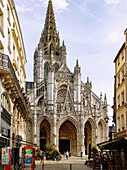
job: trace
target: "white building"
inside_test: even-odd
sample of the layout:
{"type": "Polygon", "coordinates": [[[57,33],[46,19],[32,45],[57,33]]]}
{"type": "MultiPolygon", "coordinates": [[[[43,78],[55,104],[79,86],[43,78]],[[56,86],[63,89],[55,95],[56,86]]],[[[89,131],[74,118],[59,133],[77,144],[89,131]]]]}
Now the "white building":
{"type": "Polygon", "coordinates": [[[0,137],[1,135],[0,142],[0,147],[9,146],[15,147],[15,143],[11,140],[15,138],[20,136],[20,139],[24,140],[25,142],[26,138],[26,121],[28,118],[28,109],[22,91],[23,93],[23,87],[25,90],[25,81],[26,77],[25,68],[26,60],[26,56],[23,39],[21,30],[17,14],[13,0],[0,0],[0,137]]]}
{"type": "Polygon", "coordinates": [[[51,0],[49,1],[45,23],[38,46],[34,54],[34,82],[26,82],[27,93],[30,101],[31,109],[32,114],[31,119],[28,124],[29,134],[27,140],[36,144],[43,150],[46,144],[50,144],[57,148],[62,153],[68,150],[74,155],[80,155],[81,150],[85,154],[89,154],[89,148],[96,145],[97,143],[102,142],[108,139],[108,125],[106,121],[107,115],[107,100],[105,94],[104,101],[102,99],[102,92],[99,98],[92,90],[92,84],[87,77],[87,83],[83,83],[81,80],[81,73],[78,61],[78,59],[74,68],[74,73],[71,72],[67,66],[66,59],[66,47],[64,43],[60,47],[60,41],[59,34],[56,29],[56,26],[53,8],[51,0]]]}

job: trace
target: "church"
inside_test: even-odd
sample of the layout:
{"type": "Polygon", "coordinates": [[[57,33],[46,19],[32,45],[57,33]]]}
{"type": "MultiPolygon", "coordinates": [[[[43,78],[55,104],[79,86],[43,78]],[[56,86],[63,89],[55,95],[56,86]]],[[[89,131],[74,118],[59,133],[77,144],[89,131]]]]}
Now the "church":
{"type": "Polygon", "coordinates": [[[108,117],[107,102],[106,93],[103,98],[101,92],[99,98],[92,90],[92,84],[87,77],[87,82],[82,82],[81,77],[81,69],[78,60],[76,62],[73,73],[70,71],[67,65],[66,58],[67,57],[66,46],[64,40],[60,46],[60,40],[59,33],[56,28],[55,18],[54,14],[53,5],[51,0],[49,0],[46,16],[44,27],[42,31],[40,39],[36,49],[34,53],[34,82],[26,82],[26,89],[27,95],[29,99],[31,112],[29,115],[29,121],[27,122],[26,133],[27,135],[26,140],[35,144],[43,151],[47,145],[51,145],[58,149],[62,154],[66,151],[71,151],[72,155],[77,155],[78,157],[82,151],[84,155],[89,154],[89,149],[94,146],[98,143],[103,141],[108,140],[108,123],[107,119],[108,117]]]}

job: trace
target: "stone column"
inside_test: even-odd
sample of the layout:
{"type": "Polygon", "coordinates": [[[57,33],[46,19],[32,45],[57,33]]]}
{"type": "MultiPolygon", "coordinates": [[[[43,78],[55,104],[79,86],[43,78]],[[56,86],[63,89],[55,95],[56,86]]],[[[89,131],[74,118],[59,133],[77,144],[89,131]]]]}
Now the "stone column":
{"type": "Polygon", "coordinates": [[[53,134],[52,139],[53,139],[52,142],[54,147],[58,149],[58,145],[56,141],[56,115],[54,113],[53,118],[53,131],[52,136],[53,134]]]}
{"type": "Polygon", "coordinates": [[[82,151],[84,156],[85,155],[85,151],[84,138],[85,138],[84,133],[85,135],[84,129],[84,125],[82,121],[81,124],[81,153],[82,151]]]}
{"type": "Polygon", "coordinates": [[[80,140],[81,146],[81,153],[82,151],[84,156],[85,155],[85,151],[84,138],[85,138],[84,133],[84,120],[83,107],[83,94],[81,94],[81,142],[80,140]]]}

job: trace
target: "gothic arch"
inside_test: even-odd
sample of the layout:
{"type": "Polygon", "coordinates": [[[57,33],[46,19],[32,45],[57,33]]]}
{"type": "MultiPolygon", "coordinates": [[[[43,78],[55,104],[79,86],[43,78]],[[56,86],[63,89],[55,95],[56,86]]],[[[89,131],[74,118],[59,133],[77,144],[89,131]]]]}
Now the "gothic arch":
{"type": "Polygon", "coordinates": [[[66,151],[70,149],[70,151],[71,151],[73,155],[77,155],[77,154],[79,150],[79,126],[74,118],[70,117],[67,117],[63,119],[63,120],[58,123],[57,128],[57,145],[59,150],[60,148],[61,152],[66,151]],[[65,143],[69,146],[68,149],[64,147],[63,149],[61,146],[63,141],[65,143]]]}
{"type": "Polygon", "coordinates": [[[37,141],[39,148],[41,146],[40,143],[41,143],[41,139],[43,139],[47,140],[46,141],[46,144],[51,144],[52,142],[52,135],[51,137],[52,131],[52,122],[50,118],[46,116],[44,116],[38,121],[38,125],[37,128],[38,126],[37,130],[38,138],[38,143],[37,141]],[[42,138],[41,138],[40,133],[41,135],[41,130],[44,128],[47,132],[47,138],[44,137],[44,138],[43,137],[42,135],[42,138]]]}
{"type": "Polygon", "coordinates": [[[85,149],[86,149],[85,152],[87,155],[89,152],[89,147],[91,147],[95,145],[95,136],[96,130],[95,129],[96,127],[93,119],[89,117],[85,122],[84,125],[84,131],[85,141],[84,139],[85,149]]]}
{"type": "Polygon", "coordinates": [[[98,122],[97,126],[98,130],[98,143],[100,143],[104,141],[104,139],[105,141],[104,136],[106,136],[106,122],[102,119],[101,118],[98,122]]]}
{"type": "Polygon", "coordinates": [[[44,95],[40,97],[37,102],[37,105],[43,104],[44,96],[44,95]]]}

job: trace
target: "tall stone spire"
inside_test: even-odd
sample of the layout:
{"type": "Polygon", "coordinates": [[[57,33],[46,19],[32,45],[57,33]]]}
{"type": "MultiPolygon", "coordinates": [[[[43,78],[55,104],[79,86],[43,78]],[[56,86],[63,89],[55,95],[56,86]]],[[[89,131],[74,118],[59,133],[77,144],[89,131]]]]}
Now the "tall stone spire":
{"type": "Polygon", "coordinates": [[[43,54],[47,54],[47,55],[51,54],[51,52],[52,50],[54,55],[59,55],[60,53],[60,43],[59,34],[56,29],[55,17],[54,14],[52,2],[53,1],[49,0],[47,11],[45,22],[44,29],[43,29],[39,45],[42,50],[43,54]]]}

